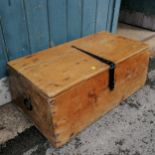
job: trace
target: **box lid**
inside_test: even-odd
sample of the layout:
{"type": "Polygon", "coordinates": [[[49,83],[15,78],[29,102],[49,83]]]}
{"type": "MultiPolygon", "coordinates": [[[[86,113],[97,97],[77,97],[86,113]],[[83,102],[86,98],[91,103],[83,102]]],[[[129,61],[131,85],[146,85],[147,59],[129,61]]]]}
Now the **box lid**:
{"type": "Polygon", "coordinates": [[[104,71],[104,70],[108,70],[109,66],[100,62],[93,58],[83,53],[72,47],[74,45],[82,49],[90,52],[101,57],[103,57],[112,61],[117,65],[117,64],[138,53],[147,49],[148,47],[147,45],[141,42],[128,39],[121,36],[114,35],[106,32],[101,32],[96,34],[85,37],[65,44],[36,53],[31,55],[20,58],[9,62],[8,65],[22,75],[41,91],[45,96],[49,97],[53,97],[66,90],[78,83],[104,71]]]}

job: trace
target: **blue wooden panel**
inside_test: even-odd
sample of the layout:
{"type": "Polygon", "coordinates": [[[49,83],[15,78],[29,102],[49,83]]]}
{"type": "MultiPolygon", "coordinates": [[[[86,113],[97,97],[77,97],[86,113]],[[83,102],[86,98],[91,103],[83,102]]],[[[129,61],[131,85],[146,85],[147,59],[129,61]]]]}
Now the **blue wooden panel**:
{"type": "Polygon", "coordinates": [[[6,52],[6,47],[5,46],[4,39],[2,31],[1,18],[0,20],[0,78],[4,76],[5,76],[6,72],[6,66],[7,60],[6,53],[3,52],[6,52]]]}
{"type": "Polygon", "coordinates": [[[112,25],[111,32],[116,32],[117,30],[118,20],[120,8],[121,0],[115,0],[115,3],[113,8],[114,8],[113,18],[112,21],[112,25]]]}
{"type": "Polygon", "coordinates": [[[49,37],[48,26],[47,5],[47,1],[45,0],[25,0],[24,2],[27,20],[28,27],[28,31],[30,43],[31,51],[34,52],[39,51],[43,49],[45,49],[49,47],[49,37]]]}
{"type": "Polygon", "coordinates": [[[83,28],[82,31],[82,35],[85,36],[91,34],[95,32],[96,20],[96,2],[97,4],[96,0],[83,0],[83,18],[82,23],[83,21],[82,25],[83,23],[82,28],[83,28]]]}
{"type": "Polygon", "coordinates": [[[50,36],[51,40],[50,41],[51,46],[52,46],[63,43],[67,41],[67,5],[66,0],[49,0],[48,3],[49,18],[50,36]]]}
{"type": "Polygon", "coordinates": [[[109,0],[108,12],[107,23],[106,21],[107,25],[107,29],[106,27],[107,31],[109,31],[110,32],[112,27],[112,23],[114,8],[113,10],[114,6],[114,1],[116,0],[109,0]]]}
{"type": "Polygon", "coordinates": [[[4,29],[4,33],[8,50],[9,58],[9,59],[13,59],[21,56],[26,55],[29,53],[29,45],[27,33],[26,22],[24,16],[24,11],[23,4],[21,0],[11,0],[10,3],[6,0],[0,0],[0,13],[2,21],[2,25],[4,29]]]}
{"type": "Polygon", "coordinates": [[[0,57],[1,55],[0,64],[1,66],[0,75],[4,74],[5,70],[3,69],[6,63],[6,50],[7,52],[7,57],[9,60],[41,50],[50,47],[84,36],[100,31],[104,30],[108,30],[113,32],[116,31],[119,11],[120,3],[121,0],[0,0],[0,6],[1,26],[3,30],[3,34],[0,39],[0,57]]]}
{"type": "Polygon", "coordinates": [[[67,14],[68,20],[68,40],[72,40],[78,38],[80,38],[82,34],[81,35],[82,31],[81,27],[82,15],[82,0],[68,0],[68,8],[67,6],[68,10],[67,14]]]}
{"type": "Polygon", "coordinates": [[[109,0],[97,0],[97,4],[96,17],[96,32],[97,32],[101,31],[106,30],[107,25],[108,11],[109,4],[109,0]]]}
{"type": "MultiPolygon", "coordinates": [[[[1,78],[6,75],[6,62],[7,62],[4,55],[1,45],[0,45],[0,78],[1,78]]],[[[0,39],[0,44],[1,44],[1,40],[0,39]]]]}

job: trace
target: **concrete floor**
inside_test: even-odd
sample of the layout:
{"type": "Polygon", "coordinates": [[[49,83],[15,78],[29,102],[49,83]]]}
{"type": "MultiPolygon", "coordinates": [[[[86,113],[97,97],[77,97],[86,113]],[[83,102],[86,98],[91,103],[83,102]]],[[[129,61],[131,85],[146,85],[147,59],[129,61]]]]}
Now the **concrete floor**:
{"type": "Polygon", "coordinates": [[[153,32],[129,26],[122,24],[119,25],[118,33],[127,37],[134,39],[142,40],[150,44],[152,51],[152,58],[150,64],[150,68],[146,85],[140,90],[136,93],[130,97],[119,106],[88,128],[67,144],[63,147],[59,149],[54,149],[47,141],[38,131],[29,120],[10,103],[1,107],[0,110],[0,119],[1,117],[0,126],[0,154],[5,155],[155,155],[155,67],[154,48],[155,32],[153,32]]]}
{"type": "Polygon", "coordinates": [[[155,32],[144,29],[137,27],[132,26],[124,24],[120,23],[122,24],[119,24],[118,31],[117,33],[123,36],[131,39],[138,40],[142,41],[146,43],[150,46],[151,52],[151,56],[154,57],[155,55],[155,32]]]}

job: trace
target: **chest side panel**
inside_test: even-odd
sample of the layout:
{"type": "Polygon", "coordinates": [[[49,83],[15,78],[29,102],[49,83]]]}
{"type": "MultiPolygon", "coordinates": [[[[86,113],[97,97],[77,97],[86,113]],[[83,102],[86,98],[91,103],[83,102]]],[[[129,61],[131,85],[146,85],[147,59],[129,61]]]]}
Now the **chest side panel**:
{"type": "Polygon", "coordinates": [[[146,79],[149,57],[149,51],[143,51],[117,64],[115,74],[116,84],[114,90],[110,91],[108,87],[108,70],[101,73],[85,81],[84,81],[68,90],[56,96],[56,100],[54,108],[53,122],[55,127],[55,131],[57,136],[56,139],[56,146],[60,146],[66,142],[72,137],[89,125],[97,119],[118,105],[121,101],[125,99],[136,91],[144,85],[146,79]]]}
{"type": "Polygon", "coordinates": [[[35,88],[31,82],[30,82],[17,72],[14,69],[10,68],[10,75],[9,77],[10,87],[12,95],[13,101],[21,111],[23,111],[34,123],[38,129],[42,132],[45,137],[47,137],[50,142],[53,143],[55,135],[54,136],[52,117],[51,111],[53,104],[52,105],[53,101],[52,99],[49,99],[44,96],[35,88]]]}

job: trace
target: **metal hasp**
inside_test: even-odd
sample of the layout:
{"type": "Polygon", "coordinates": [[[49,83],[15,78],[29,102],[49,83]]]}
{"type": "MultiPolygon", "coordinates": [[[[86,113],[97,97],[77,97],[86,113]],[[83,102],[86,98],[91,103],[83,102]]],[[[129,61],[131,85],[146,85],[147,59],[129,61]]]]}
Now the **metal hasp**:
{"type": "Polygon", "coordinates": [[[101,62],[106,64],[109,65],[109,89],[112,90],[114,89],[115,85],[115,65],[116,67],[115,63],[110,60],[108,60],[99,56],[96,55],[92,53],[77,47],[73,45],[72,44],[72,48],[74,48],[92,57],[96,59],[101,62]]]}

